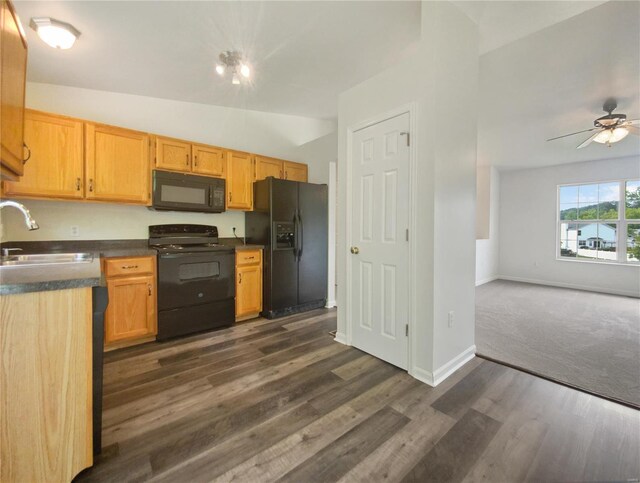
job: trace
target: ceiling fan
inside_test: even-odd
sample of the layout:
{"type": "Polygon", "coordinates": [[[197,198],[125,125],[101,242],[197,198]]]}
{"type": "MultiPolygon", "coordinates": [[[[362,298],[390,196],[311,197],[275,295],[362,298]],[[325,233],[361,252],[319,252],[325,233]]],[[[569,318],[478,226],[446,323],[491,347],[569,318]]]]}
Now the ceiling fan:
{"type": "Polygon", "coordinates": [[[594,128],[581,131],[548,139],[550,141],[586,132],[597,131],[578,146],[577,149],[583,148],[595,141],[597,143],[610,145],[625,138],[630,132],[636,135],[640,136],[640,119],[632,120],[627,120],[626,114],[616,113],[612,113],[617,107],[616,99],[610,98],[604,102],[603,109],[608,114],[599,118],[594,121],[594,128]]]}

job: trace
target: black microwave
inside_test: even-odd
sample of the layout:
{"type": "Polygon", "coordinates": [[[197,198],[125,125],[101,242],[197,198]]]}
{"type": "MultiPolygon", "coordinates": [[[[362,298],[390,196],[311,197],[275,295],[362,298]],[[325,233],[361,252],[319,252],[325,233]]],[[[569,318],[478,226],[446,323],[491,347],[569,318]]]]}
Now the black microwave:
{"type": "Polygon", "coordinates": [[[201,212],[218,213],[225,211],[225,180],[216,178],[158,170],[153,170],[152,209],[161,210],[167,210],[201,212]]]}

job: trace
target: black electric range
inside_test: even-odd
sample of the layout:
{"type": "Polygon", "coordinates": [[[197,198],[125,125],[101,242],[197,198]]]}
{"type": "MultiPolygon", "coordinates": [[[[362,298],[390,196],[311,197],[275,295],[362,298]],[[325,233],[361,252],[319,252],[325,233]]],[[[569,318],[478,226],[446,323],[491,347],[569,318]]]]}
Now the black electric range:
{"type": "Polygon", "coordinates": [[[149,225],[149,246],[158,252],[157,262],[158,290],[158,330],[157,339],[161,341],[171,338],[232,325],[235,319],[235,252],[233,248],[219,244],[217,226],[186,224],[149,225]]]}

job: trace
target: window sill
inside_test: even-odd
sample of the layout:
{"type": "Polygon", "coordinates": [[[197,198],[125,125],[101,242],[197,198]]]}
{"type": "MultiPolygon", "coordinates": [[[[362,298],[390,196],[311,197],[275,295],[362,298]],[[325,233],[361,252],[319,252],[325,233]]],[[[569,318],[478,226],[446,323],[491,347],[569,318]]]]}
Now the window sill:
{"type": "Polygon", "coordinates": [[[640,262],[620,262],[616,261],[596,260],[574,259],[567,257],[556,257],[556,261],[568,262],[575,263],[585,263],[590,264],[605,265],[607,266],[612,265],[617,266],[636,267],[640,267],[640,262]]]}

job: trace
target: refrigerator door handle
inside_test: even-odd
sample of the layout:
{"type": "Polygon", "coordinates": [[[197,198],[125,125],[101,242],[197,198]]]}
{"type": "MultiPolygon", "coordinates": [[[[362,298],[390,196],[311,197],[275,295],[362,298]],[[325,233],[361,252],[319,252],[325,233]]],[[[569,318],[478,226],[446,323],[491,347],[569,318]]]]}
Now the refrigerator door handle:
{"type": "Polygon", "coordinates": [[[302,256],[303,250],[303,241],[304,243],[303,234],[303,228],[302,221],[300,213],[300,211],[297,212],[298,222],[298,238],[297,242],[298,246],[298,260],[300,260],[302,256]]]}
{"type": "Polygon", "coordinates": [[[296,261],[298,257],[299,243],[299,228],[298,224],[297,209],[293,216],[294,230],[294,245],[293,249],[294,259],[296,259],[296,261]]]}

